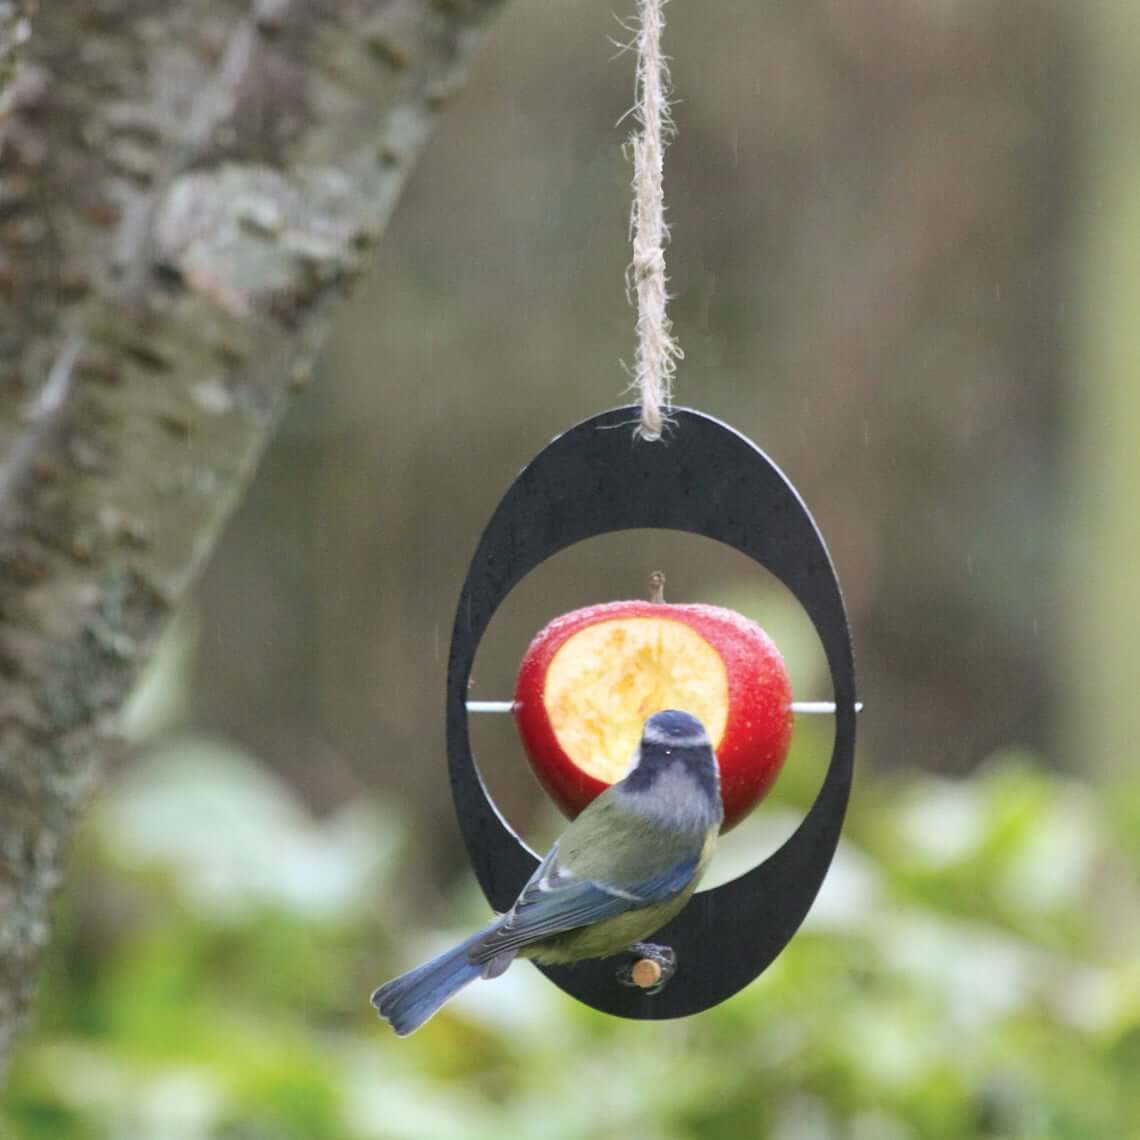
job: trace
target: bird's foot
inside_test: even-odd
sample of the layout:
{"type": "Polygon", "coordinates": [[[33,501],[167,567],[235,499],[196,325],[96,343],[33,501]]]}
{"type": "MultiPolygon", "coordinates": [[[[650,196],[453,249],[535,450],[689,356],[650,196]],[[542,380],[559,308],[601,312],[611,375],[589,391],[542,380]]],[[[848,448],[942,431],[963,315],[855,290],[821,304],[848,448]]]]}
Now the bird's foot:
{"type": "Polygon", "coordinates": [[[617,971],[617,979],[621,984],[642,989],[647,996],[655,995],[663,989],[675,972],[677,963],[676,955],[672,947],[643,942],[631,944],[627,952],[631,959],[617,971]]]}

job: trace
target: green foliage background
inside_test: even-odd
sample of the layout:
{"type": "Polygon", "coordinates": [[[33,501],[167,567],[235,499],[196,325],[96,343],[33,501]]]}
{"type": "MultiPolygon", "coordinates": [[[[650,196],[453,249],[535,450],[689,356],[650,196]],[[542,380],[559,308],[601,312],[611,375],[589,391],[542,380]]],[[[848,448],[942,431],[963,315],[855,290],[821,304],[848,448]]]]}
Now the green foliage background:
{"type": "MultiPolygon", "coordinates": [[[[862,781],[840,857],[807,926],[777,963],[744,993],[706,1014],[674,1024],[625,1023],[596,1014],[557,993],[528,963],[466,992],[415,1037],[400,1042],[373,1015],[366,998],[372,986],[481,920],[486,908],[469,883],[433,905],[452,928],[426,933],[405,873],[424,845],[392,805],[358,803],[318,824],[266,767],[214,739],[185,738],[159,746],[104,797],[83,837],[33,1040],[19,1053],[3,1118],[9,1134],[30,1140],[237,1140],[419,1140],[426,1137],[661,1138],[1073,1138],[1134,1138],[1140,1113],[1140,972],[1135,953],[1138,929],[1137,850],[1113,838],[1131,830],[1077,781],[1046,777],[1030,755],[995,756],[967,784],[920,776],[862,781]],[[195,830],[183,822],[207,817],[215,826],[195,830]]],[[[794,812],[795,780],[762,813],[794,812]]],[[[758,820],[748,839],[764,844],[758,820]]]]}

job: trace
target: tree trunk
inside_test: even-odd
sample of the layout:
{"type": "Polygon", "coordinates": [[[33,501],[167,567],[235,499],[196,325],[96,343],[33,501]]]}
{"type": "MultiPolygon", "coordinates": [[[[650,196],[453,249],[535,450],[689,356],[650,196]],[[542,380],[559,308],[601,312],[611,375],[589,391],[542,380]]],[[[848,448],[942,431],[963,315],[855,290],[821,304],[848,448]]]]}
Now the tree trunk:
{"type": "Polygon", "coordinates": [[[305,382],[336,305],[371,254],[437,111],[461,85],[464,63],[497,0],[94,0],[82,3],[0,1],[0,639],[0,1065],[28,1003],[72,821],[114,736],[116,718],[157,638],[185,594],[247,483],[292,390],[305,382]]]}

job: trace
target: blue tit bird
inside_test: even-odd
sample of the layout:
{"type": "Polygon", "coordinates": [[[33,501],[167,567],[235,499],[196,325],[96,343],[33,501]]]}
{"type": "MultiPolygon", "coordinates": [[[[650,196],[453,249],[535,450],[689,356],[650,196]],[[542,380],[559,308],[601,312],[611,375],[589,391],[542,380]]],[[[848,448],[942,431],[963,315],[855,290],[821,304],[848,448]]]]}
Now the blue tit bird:
{"type": "Polygon", "coordinates": [[[686,712],[667,710],[649,717],[626,776],[599,795],[570,825],[552,847],[509,910],[451,950],[376,989],[370,1000],[401,1037],[423,1025],[443,1004],[476,978],[496,978],[519,956],[546,964],[560,964],[642,950],[638,944],[673,918],[690,899],[713,852],[723,817],[718,762],[702,723],[686,712]]]}

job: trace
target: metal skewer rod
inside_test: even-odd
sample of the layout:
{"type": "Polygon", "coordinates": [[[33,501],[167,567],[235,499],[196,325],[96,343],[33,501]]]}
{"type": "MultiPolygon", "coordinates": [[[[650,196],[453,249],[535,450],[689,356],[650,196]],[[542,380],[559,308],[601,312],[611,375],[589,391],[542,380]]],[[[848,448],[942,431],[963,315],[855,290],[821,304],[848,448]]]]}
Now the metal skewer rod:
{"type": "MultiPolygon", "coordinates": [[[[515,706],[514,702],[504,701],[469,700],[466,704],[468,713],[509,713],[513,711],[515,706]]],[[[827,715],[834,714],[836,710],[836,704],[832,701],[798,701],[792,703],[792,709],[794,713],[811,715],[820,714],[827,715]]],[[[863,708],[863,702],[855,702],[855,712],[861,712],[863,708]]]]}

